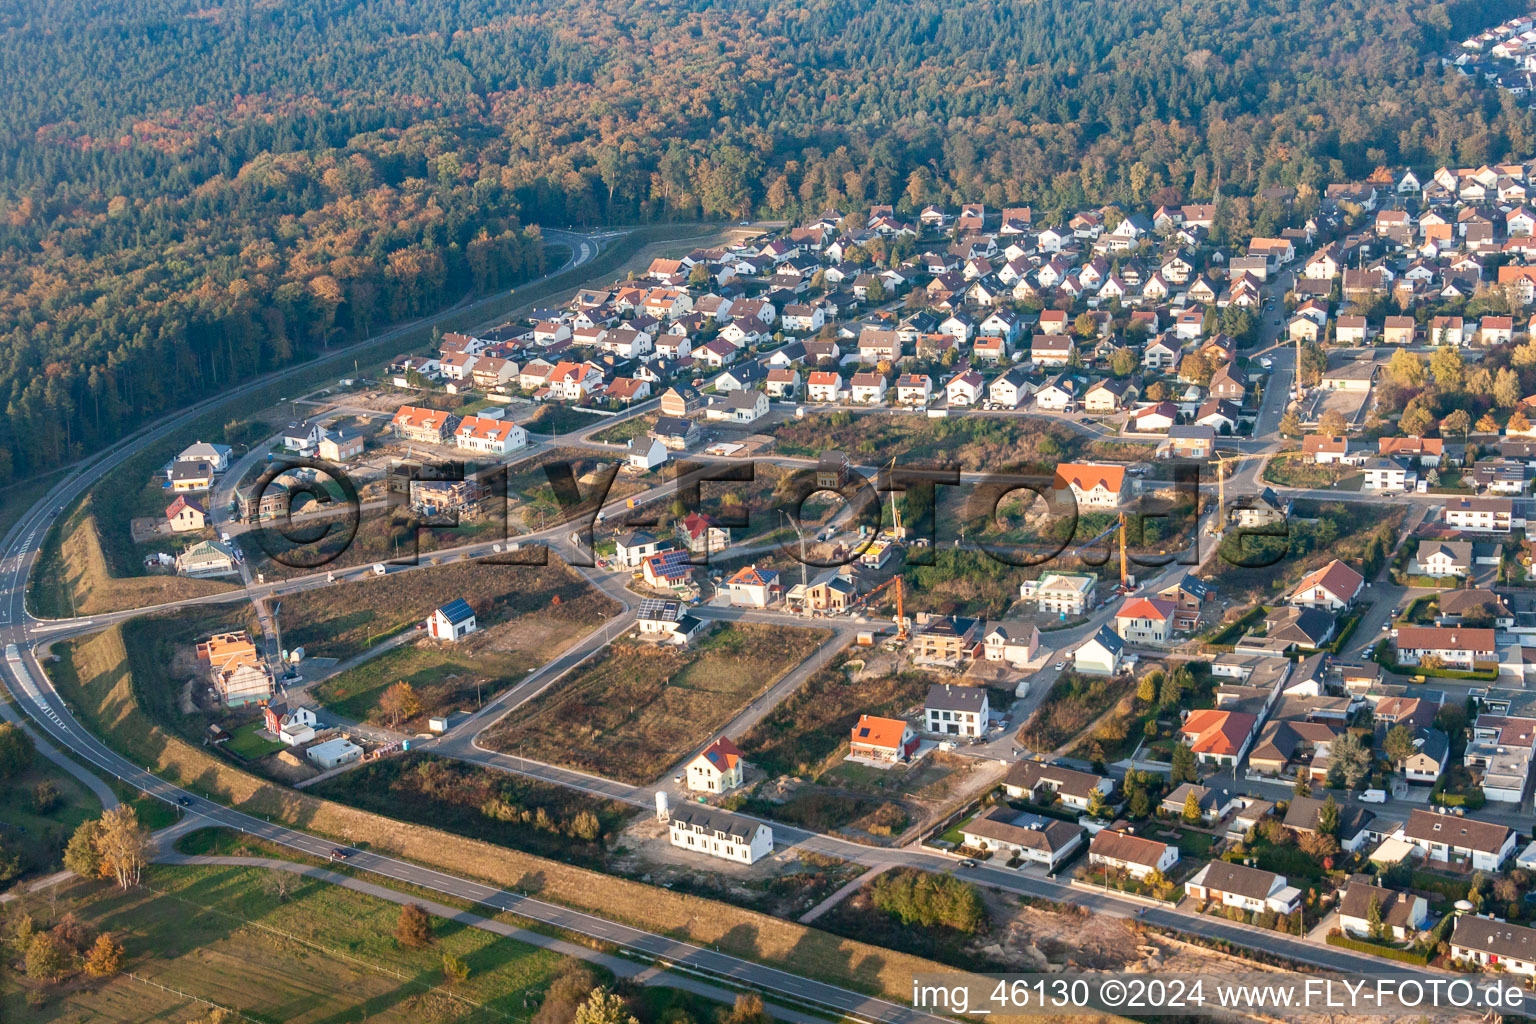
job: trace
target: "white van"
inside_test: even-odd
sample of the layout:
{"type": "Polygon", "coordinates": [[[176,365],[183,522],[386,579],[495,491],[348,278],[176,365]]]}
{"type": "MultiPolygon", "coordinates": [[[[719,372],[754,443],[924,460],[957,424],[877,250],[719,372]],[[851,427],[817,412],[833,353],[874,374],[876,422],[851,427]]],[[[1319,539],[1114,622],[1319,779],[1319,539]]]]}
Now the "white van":
{"type": "Polygon", "coordinates": [[[382,576],[387,574],[387,568],[385,564],[381,563],[375,563],[372,568],[373,574],[377,576],[382,576]]]}

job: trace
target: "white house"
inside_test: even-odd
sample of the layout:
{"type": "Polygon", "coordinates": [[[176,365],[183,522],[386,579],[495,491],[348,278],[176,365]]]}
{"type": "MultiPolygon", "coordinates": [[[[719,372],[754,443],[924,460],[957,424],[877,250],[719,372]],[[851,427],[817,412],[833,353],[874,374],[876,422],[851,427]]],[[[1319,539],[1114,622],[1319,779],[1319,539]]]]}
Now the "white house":
{"type": "Polygon", "coordinates": [[[744,762],[742,752],[726,736],[720,736],[690,761],[684,772],[687,788],[692,791],[720,794],[741,786],[744,781],[744,762]]]}
{"type": "Polygon", "coordinates": [[[948,405],[960,407],[973,405],[980,401],[984,393],[984,380],[980,374],[973,370],[967,370],[958,374],[944,386],[948,405]]]}
{"type": "Polygon", "coordinates": [[[338,766],[360,760],[363,753],[362,749],[346,737],[338,737],[310,747],[305,752],[305,756],[323,770],[329,770],[338,766]]]}
{"type": "Polygon", "coordinates": [[[1364,589],[1364,576],[1336,559],[1305,576],[1292,591],[1287,599],[1288,603],[1300,607],[1316,608],[1328,611],[1340,611],[1350,606],[1364,589]]]}
{"type": "Polygon", "coordinates": [[[629,532],[615,541],[615,561],[618,565],[629,568],[639,568],[645,558],[656,553],[662,549],[663,543],[649,533],[637,530],[629,532]]]}
{"type": "Polygon", "coordinates": [[[1028,814],[1020,814],[1009,807],[997,807],[973,818],[960,828],[964,848],[992,853],[995,861],[999,855],[1043,865],[1052,871],[1079,849],[1086,831],[1082,826],[1028,814]]]}
{"type": "Polygon", "coordinates": [[[990,712],[987,691],[982,687],[971,687],[944,684],[931,686],[924,707],[925,730],[943,736],[977,739],[984,737],[987,731],[990,712]]]}
{"type": "Polygon", "coordinates": [[[1474,870],[1497,871],[1514,852],[1517,835],[1510,827],[1494,823],[1421,809],[1414,809],[1396,837],[1423,850],[1429,861],[1469,866],[1474,870]]]}
{"type": "Polygon", "coordinates": [[[427,630],[430,636],[438,640],[455,641],[476,631],[477,626],[475,613],[464,599],[456,599],[436,609],[427,619],[427,630]]]}
{"type": "Polygon", "coordinates": [[[1179,854],[1177,846],[1111,829],[1103,829],[1094,835],[1089,847],[1089,864],[1112,870],[1123,870],[1138,879],[1145,879],[1156,871],[1165,875],[1178,862],[1179,854]]]}
{"type": "Polygon", "coordinates": [[[1417,471],[1397,458],[1374,457],[1366,460],[1363,466],[1365,478],[1361,488],[1367,491],[1389,493],[1404,493],[1417,482],[1417,471]]]}
{"type": "Polygon", "coordinates": [[[454,432],[454,446],[464,450],[500,455],[525,447],[527,443],[527,434],[524,428],[511,421],[473,416],[465,416],[454,432]]]}
{"type": "Polygon", "coordinates": [[[699,804],[683,804],[671,810],[669,818],[669,837],[672,845],[691,852],[696,852],[748,864],[753,863],[772,852],[773,842],[771,829],[767,825],[730,812],[699,804]]]}
{"type": "Polygon", "coordinates": [[[1093,637],[1078,647],[1073,654],[1074,670],[1081,674],[1111,676],[1119,673],[1124,649],[1124,640],[1106,625],[1093,637]]]}
{"type": "Polygon", "coordinates": [[[1127,600],[1116,613],[1116,630],[1123,639],[1131,643],[1147,643],[1162,644],[1168,641],[1176,604],[1172,601],[1159,598],[1136,597],[1127,600]]]}
{"type": "Polygon", "coordinates": [[[1373,938],[1373,929],[1370,920],[1370,904],[1374,901],[1379,912],[1379,918],[1388,937],[1396,941],[1406,941],[1413,938],[1427,926],[1429,909],[1427,902],[1423,897],[1358,881],[1351,881],[1346,889],[1339,903],[1339,927],[1347,933],[1362,938],[1373,938]]]}
{"type": "Polygon", "coordinates": [[[1489,917],[1467,915],[1456,918],[1450,943],[1452,959],[1481,966],[1493,966],[1505,972],[1527,976],[1536,975],[1536,929],[1509,923],[1489,917]]]}
{"type": "Polygon", "coordinates": [[[1255,912],[1290,913],[1300,906],[1302,894],[1298,888],[1288,885],[1285,877],[1270,871],[1220,860],[1215,860],[1208,863],[1186,883],[1186,893],[1199,900],[1219,902],[1224,905],[1255,912]]]}
{"type": "Polygon", "coordinates": [[[1085,463],[1062,463],[1057,465],[1052,487],[1058,492],[1069,490],[1079,508],[1096,509],[1116,509],[1123,503],[1127,467],[1120,465],[1085,463]]]}
{"type": "Polygon", "coordinates": [[[1002,781],[1008,797],[1043,805],[1058,801],[1064,806],[1084,812],[1091,806],[1095,793],[1105,797],[1111,794],[1114,785],[1111,779],[1091,773],[1034,761],[1019,761],[1012,765],[1002,781]]]}
{"type": "Polygon", "coordinates": [[[1026,581],[1020,585],[1020,596],[1022,600],[1033,600],[1040,611],[1055,614],[1063,617],[1083,615],[1093,603],[1097,579],[1090,574],[1082,573],[1046,573],[1037,581],[1026,581]]]}
{"type": "Polygon", "coordinates": [[[807,399],[813,402],[839,402],[844,394],[842,377],[837,373],[824,371],[812,371],[807,378],[807,399]]]}
{"type": "Polygon", "coordinates": [[[641,471],[650,471],[665,463],[669,457],[668,449],[657,439],[649,436],[633,438],[628,444],[626,459],[631,468],[641,471]]]}
{"type": "Polygon", "coordinates": [[[1040,640],[1038,628],[1032,625],[1010,628],[1002,626],[994,627],[985,637],[983,647],[984,659],[991,662],[1000,662],[1021,667],[1032,661],[1038,650],[1040,640]]]}

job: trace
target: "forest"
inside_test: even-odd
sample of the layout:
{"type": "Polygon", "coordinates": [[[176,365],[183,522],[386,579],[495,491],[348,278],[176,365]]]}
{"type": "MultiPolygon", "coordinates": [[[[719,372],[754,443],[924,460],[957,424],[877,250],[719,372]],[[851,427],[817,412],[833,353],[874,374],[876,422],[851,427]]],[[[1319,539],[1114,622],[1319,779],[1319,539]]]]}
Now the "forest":
{"type": "Polygon", "coordinates": [[[1511,98],[1442,70],[1438,55],[1459,38],[1525,9],[1513,0],[1169,0],[1018,3],[1011,0],[533,0],[341,0],[323,5],[295,0],[15,0],[0,20],[0,400],[0,483],[91,451],[154,416],[251,376],[478,292],[511,286],[545,269],[539,228],[763,215],[790,218],[888,201],[907,213],[929,202],[1032,206],[1049,218],[1086,204],[1219,198],[1219,230],[1235,237],[1262,224],[1252,197],[1275,183],[1311,190],[1388,165],[1475,164],[1536,154],[1536,119],[1511,98]]]}

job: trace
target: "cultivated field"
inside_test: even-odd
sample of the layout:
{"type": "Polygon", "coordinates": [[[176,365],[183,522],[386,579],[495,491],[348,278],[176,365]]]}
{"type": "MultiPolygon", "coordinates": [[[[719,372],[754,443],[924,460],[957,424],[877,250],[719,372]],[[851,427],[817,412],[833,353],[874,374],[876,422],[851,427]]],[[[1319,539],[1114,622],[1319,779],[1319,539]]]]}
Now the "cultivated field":
{"type": "Polygon", "coordinates": [[[619,641],[557,683],[540,698],[508,715],[487,734],[485,743],[494,748],[637,784],[651,782],[729,721],[736,712],[802,662],[829,635],[827,631],[748,624],[726,624],[687,648],[661,647],[630,640],[619,641]]]}
{"type": "MultiPolygon", "coordinates": [[[[254,867],[153,867],[146,873],[145,884],[124,894],[105,882],[66,882],[56,913],[72,912],[97,930],[112,931],[125,946],[124,968],[146,981],[123,977],[54,989],[12,986],[0,1000],[0,1017],[8,1021],[202,1020],[208,1000],[252,1017],[304,1024],[364,1019],[405,1024],[426,1019],[447,999],[441,965],[444,954],[455,954],[471,968],[469,978],[452,989],[462,1003],[454,1019],[475,1024],[526,1019],[526,997],[543,989],[570,961],[564,956],[462,924],[434,918],[436,942],[424,949],[404,948],[392,938],[400,907],[390,901],[316,880],[293,878],[286,893],[274,888],[273,871],[254,867]],[[192,999],[162,991],[145,982],[155,982],[187,993],[192,999]],[[38,1007],[28,1005],[30,992],[37,992],[38,1007]]],[[[46,927],[50,914],[46,901],[34,898],[29,910],[46,927]]]]}

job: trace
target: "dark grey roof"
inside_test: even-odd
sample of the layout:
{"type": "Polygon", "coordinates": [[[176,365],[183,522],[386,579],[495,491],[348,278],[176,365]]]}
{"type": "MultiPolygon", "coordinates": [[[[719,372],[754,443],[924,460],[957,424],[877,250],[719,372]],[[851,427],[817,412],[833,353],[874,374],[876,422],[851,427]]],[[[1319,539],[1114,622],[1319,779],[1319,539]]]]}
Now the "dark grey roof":
{"type": "Polygon", "coordinates": [[[985,689],[978,687],[955,686],[949,684],[931,685],[925,703],[925,708],[937,710],[959,711],[979,714],[988,701],[985,689]]]}
{"type": "Polygon", "coordinates": [[[691,420],[679,417],[659,417],[651,432],[658,436],[685,435],[695,428],[691,420]]]}
{"type": "Polygon", "coordinates": [[[1452,940],[1452,944],[1526,961],[1536,960],[1536,929],[1511,924],[1478,916],[1463,916],[1456,919],[1452,940]]]}
{"type": "Polygon", "coordinates": [[[692,804],[681,804],[670,811],[671,820],[682,824],[694,832],[709,832],[731,837],[743,842],[749,842],[757,829],[765,827],[760,823],[733,813],[704,805],[692,804]]]}
{"type": "Polygon", "coordinates": [[[1275,872],[1219,860],[1209,862],[1203,884],[1210,889],[1238,894],[1249,898],[1264,899],[1268,897],[1278,877],[1275,872]]]}
{"type": "Polygon", "coordinates": [[[1124,649],[1124,640],[1105,624],[1093,638],[1112,653],[1118,653],[1124,649]]]}

